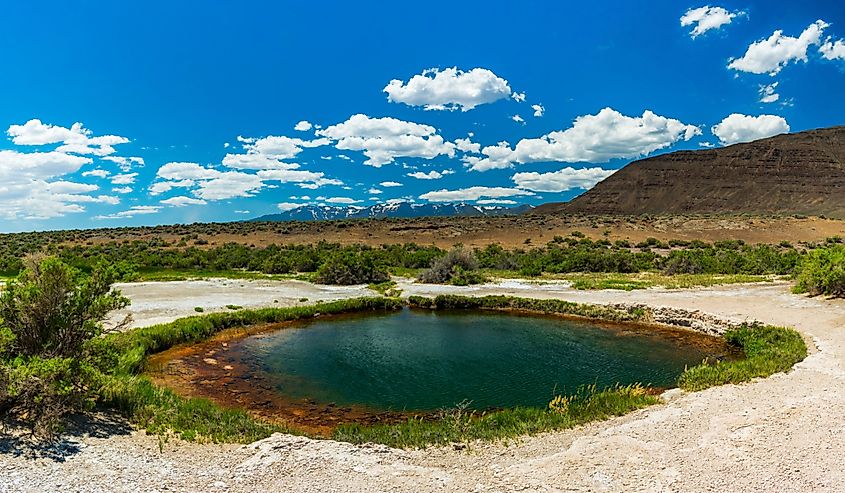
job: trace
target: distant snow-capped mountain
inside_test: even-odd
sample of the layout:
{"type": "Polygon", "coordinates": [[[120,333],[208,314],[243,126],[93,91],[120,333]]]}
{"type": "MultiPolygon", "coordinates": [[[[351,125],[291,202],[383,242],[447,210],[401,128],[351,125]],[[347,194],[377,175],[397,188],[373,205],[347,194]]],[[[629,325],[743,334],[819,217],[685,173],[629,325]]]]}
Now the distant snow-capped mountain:
{"type": "Polygon", "coordinates": [[[255,221],[311,221],[349,219],[380,218],[402,218],[442,216],[497,216],[524,213],[534,208],[530,205],[521,205],[512,207],[494,206],[482,206],[463,203],[433,204],[416,204],[408,202],[401,202],[388,204],[378,204],[366,207],[354,206],[305,205],[282,213],[265,215],[252,220],[255,221]]]}

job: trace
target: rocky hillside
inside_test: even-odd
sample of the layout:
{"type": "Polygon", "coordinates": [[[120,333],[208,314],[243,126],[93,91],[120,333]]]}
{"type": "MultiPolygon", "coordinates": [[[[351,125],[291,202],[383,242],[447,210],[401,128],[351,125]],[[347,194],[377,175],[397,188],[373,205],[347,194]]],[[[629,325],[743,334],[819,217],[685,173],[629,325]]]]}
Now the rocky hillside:
{"type": "Polygon", "coordinates": [[[587,192],[567,203],[547,204],[536,208],[537,213],[639,214],[730,213],[771,213],[823,215],[845,219],[845,127],[841,126],[772,137],[766,139],[714,149],[675,152],[632,162],[587,192]]]}

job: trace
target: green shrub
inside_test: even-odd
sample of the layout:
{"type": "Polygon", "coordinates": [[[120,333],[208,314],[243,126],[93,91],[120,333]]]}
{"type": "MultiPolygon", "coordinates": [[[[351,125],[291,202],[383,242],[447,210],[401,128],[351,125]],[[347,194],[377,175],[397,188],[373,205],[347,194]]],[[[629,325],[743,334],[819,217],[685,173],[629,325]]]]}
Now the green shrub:
{"type": "Polygon", "coordinates": [[[371,251],[357,252],[344,251],[331,256],[318,270],[316,276],[316,282],[321,284],[344,285],[379,283],[389,280],[389,275],[387,269],[376,257],[371,251]]]}
{"type": "Polygon", "coordinates": [[[484,278],[476,272],[479,266],[478,261],[473,253],[458,246],[447,253],[447,254],[433,262],[430,268],[422,272],[418,278],[419,282],[438,284],[469,285],[484,282],[484,278]]]}
{"type": "Polygon", "coordinates": [[[54,258],[33,257],[26,260],[25,268],[16,280],[8,282],[0,298],[0,409],[28,424],[37,435],[49,436],[59,429],[65,415],[90,408],[94,401],[101,376],[102,365],[115,361],[104,350],[100,336],[103,331],[102,322],[109,312],[126,307],[129,301],[110,286],[120,274],[114,269],[99,265],[88,275],[74,269],[54,258]]]}
{"type": "Polygon", "coordinates": [[[807,293],[813,296],[820,295],[828,295],[838,297],[845,297],[845,245],[837,244],[830,245],[810,251],[804,258],[799,267],[796,278],[797,282],[795,288],[795,292],[807,293]]]}

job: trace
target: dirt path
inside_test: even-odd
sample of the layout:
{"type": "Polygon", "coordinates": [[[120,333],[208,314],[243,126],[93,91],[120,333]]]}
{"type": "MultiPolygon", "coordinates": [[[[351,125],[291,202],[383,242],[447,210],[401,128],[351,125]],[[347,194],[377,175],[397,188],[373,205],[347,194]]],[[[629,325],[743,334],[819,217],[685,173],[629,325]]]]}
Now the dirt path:
{"type": "MultiPolygon", "coordinates": [[[[166,443],[160,453],[157,439],[137,432],[70,438],[63,444],[70,449],[63,463],[49,458],[30,459],[7,452],[0,457],[0,491],[359,491],[363,492],[496,491],[667,491],[700,492],[845,491],[845,343],[845,302],[810,299],[790,294],[786,285],[735,286],[681,291],[573,291],[561,286],[537,288],[521,282],[480,288],[448,288],[450,292],[473,294],[498,293],[594,302],[645,302],[653,305],[693,309],[736,320],[752,319],[795,327],[814,340],[817,349],[792,372],[740,386],[725,386],[674,398],[669,402],[616,419],[573,430],[530,437],[508,444],[474,444],[467,450],[439,449],[404,451],[278,436],[244,447],[166,443]]],[[[406,294],[429,294],[443,287],[404,285],[406,294]]],[[[129,295],[145,300],[144,288],[129,295]]],[[[248,304],[233,297],[230,303],[248,304]]]]}

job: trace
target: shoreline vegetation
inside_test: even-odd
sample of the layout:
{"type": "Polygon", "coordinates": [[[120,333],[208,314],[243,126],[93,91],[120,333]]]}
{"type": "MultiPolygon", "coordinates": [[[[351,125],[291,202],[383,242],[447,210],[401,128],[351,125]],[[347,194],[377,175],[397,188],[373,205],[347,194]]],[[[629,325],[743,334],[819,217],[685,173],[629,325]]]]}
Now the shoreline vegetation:
{"type": "MultiPolygon", "coordinates": [[[[745,245],[740,242],[695,245],[688,243],[659,255],[648,248],[664,245],[620,246],[573,236],[527,252],[506,251],[495,245],[471,251],[458,247],[447,253],[434,247],[395,245],[379,249],[322,244],[303,247],[254,249],[232,244],[212,250],[170,250],[139,243],[105,247],[110,254],[152,263],[165,258],[189,264],[213,254],[217,268],[229,268],[244,259],[268,261],[310,261],[310,270],[324,282],[332,284],[369,283],[381,296],[291,307],[244,310],[232,304],[227,312],[196,315],[153,326],[103,335],[102,321],[106,314],[129,303],[112,284],[137,272],[134,266],[83,248],[70,257],[28,256],[22,263],[25,269],[0,292],[0,409],[10,416],[20,416],[46,436],[60,429],[63,417],[70,412],[84,412],[95,406],[121,411],[134,425],[164,436],[175,435],[187,440],[226,442],[253,441],[278,431],[299,433],[292,428],[256,420],[243,410],[225,409],[206,400],[182,397],[169,389],[157,387],[142,374],[147,356],[175,346],[204,340],[225,329],[311,318],[323,315],[376,310],[397,310],[406,304],[429,309],[481,309],[522,311],[621,322],[651,322],[653,313],[646,307],[629,308],[502,296],[471,297],[452,295],[398,299],[402,292],[389,280],[386,256],[405,268],[430,267],[419,276],[430,281],[461,285],[481,282],[480,266],[517,255],[524,275],[525,259],[535,258],[544,272],[549,265],[562,265],[561,272],[587,266],[605,266],[597,272],[631,274],[661,264],[664,275],[712,275],[718,272],[798,273],[798,289],[807,289],[812,294],[842,294],[844,246],[835,241],[802,253],[790,245],[745,245]],[[278,256],[267,259],[268,251],[278,256]]],[[[503,439],[571,426],[624,413],[658,402],[652,391],[638,386],[583,389],[572,395],[556,395],[548,409],[510,409],[478,414],[459,407],[441,413],[440,419],[420,418],[396,425],[343,425],[336,428],[332,437],[356,443],[371,441],[395,446],[414,447],[477,439],[503,439]]],[[[738,383],[788,370],[808,354],[804,342],[795,330],[752,324],[730,327],[723,336],[745,354],[744,360],[706,362],[686,370],[677,381],[681,388],[694,391],[725,383],[738,383]]]]}
{"type": "MultiPolygon", "coordinates": [[[[135,425],[151,433],[205,442],[252,442],[276,432],[302,434],[300,430],[254,418],[243,410],[225,409],[206,400],[180,396],[170,389],[158,387],[142,374],[146,356],[182,344],[200,341],[228,328],[311,318],[317,316],[363,311],[400,309],[406,302],[386,297],[372,297],[289,308],[275,308],[193,316],[168,323],[107,336],[106,341],[119,355],[115,369],[101,389],[100,405],[120,411],[135,425]]],[[[384,425],[341,424],[328,438],[355,443],[375,442],[395,447],[413,448],[477,440],[498,440],[569,428],[591,421],[622,415],[661,402],[651,389],[637,385],[604,388],[584,387],[569,395],[559,395],[550,402],[548,408],[517,408],[488,412],[474,412],[461,405],[440,412],[437,418],[410,418],[406,423],[384,425]]],[[[744,359],[703,364],[687,369],[679,379],[679,387],[693,392],[724,383],[740,383],[789,369],[806,356],[806,347],[799,333],[791,329],[744,324],[727,330],[724,337],[746,354],[744,359]]],[[[480,309],[521,311],[579,317],[618,322],[649,322],[649,309],[627,309],[554,300],[541,300],[501,296],[473,297],[442,295],[435,298],[410,297],[406,303],[412,307],[434,309],[480,309]]]]}

